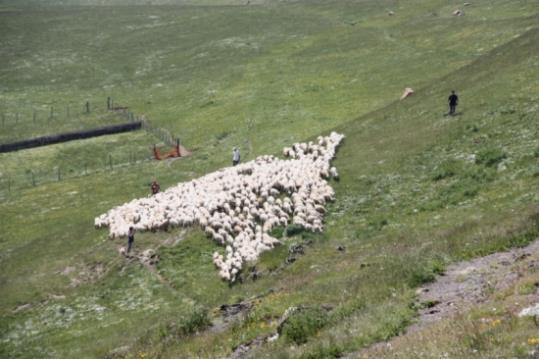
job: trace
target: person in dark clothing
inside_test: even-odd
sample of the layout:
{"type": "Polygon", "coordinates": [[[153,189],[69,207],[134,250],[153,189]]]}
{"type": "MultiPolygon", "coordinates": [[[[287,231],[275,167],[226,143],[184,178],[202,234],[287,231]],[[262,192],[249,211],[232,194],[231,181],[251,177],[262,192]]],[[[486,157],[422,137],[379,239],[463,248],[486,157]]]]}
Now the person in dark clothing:
{"type": "Polygon", "coordinates": [[[456,94],[454,90],[453,91],[452,89],[451,94],[448,99],[449,107],[449,115],[454,115],[458,104],[458,97],[456,94]]]}
{"type": "Polygon", "coordinates": [[[160,190],[160,186],[159,183],[155,180],[151,183],[151,189],[152,195],[158,194],[160,190]]]}
{"type": "Polygon", "coordinates": [[[133,245],[134,241],[135,229],[131,226],[130,228],[129,226],[128,237],[128,244],[126,253],[129,253],[133,245]]]}

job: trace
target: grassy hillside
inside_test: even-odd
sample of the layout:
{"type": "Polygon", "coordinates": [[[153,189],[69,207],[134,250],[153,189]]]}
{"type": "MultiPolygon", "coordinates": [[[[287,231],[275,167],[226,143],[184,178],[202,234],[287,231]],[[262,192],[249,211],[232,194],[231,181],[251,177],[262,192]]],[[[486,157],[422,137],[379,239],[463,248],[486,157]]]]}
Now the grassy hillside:
{"type": "MultiPolygon", "coordinates": [[[[1,188],[0,277],[0,353],[10,357],[200,357],[222,357],[241,344],[276,331],[279,319],[290,306],[310,307],[278,340],[252,350],[252,358],[299,357],[325,358],[356,350],[401,333],[414,319],[415,288],[441,272],[448,263],[527,243],[539,234],[537,195],[539,143],[538,98],[539,34],[537,9],[528,1],[476,1],[461,18],[450,14],[460,4],[433,0],[401,3],[386,1],[298,3],[261,7],[179,7],[6,9],[0,12],[1,72],[0,102],[4,111],[62,100],[77,103],[110,97],[179,136],[194,152],[192,157],[170,162],[128,162],[123,166],[26,188],[1,188]],[[262,277],[231,286],[219,280],[210,260],[216,246],[195,228],[137,235],[136,249],[156,248],[162,259],[155,270],[127,261],[115,251],[120,242],[107,240],[105,231],[94,230],[92,218],[114,206],[148,193],[147,184],[155,175],[164,188],[229,164],[228,149],[239,143],[247,159],[263,153],[276,153],[289,142],[308,138],[335,128],[347,135],[335,162],[342,180],[331,182],[338,195],[326,218],[326,230],[323,234],[299,233],[288,238],[285,245],[265,255],[255,264],[262,277]],[[218,322],[218,305],[251,299],[253,306],[246,319],[219,329],[203,330],[207,318],[218,322]],[[445,117],[447,92],[454,87],[462,98],[457,117],[445,117]],[[290,265],[285,264],[290,245],[302,243],[306,253],[290,265]],[[401,102],[396,100],[407,85],[416,89],[414,96],[401,102]]],[[[28,166],[44,169],[72,162],[94,162],[91,168],[107,167],[99,159],[111,151],[123,154],[141,150],[156,139],[136,133],[1,155],[0,175],[15,175],[28,166]]],[[[481,352],[514,356],[527,349],[526,340],[535,330],[526,320],[514,318],[515,345],[507,346],[503,340],[493,341],[481,352]]],[[[463,351],[474,350],[473,341],[454,341],[463,351]]],[[[11,128],[5,138],[17,137],[17,129],[11,128]]]]}
{"type": "Polygon", "coordinates": [[[23,6],[136,6],[161,5],[215,6],[238,6],[267,4],[278,1],[272,0],[188,0],[24,0],[20,1],[12,0],[1,0],[0,4],[8,6],[8,5],[23,6]]]}
{"type": "MultiPolygon", "coordinates": [[[[405,86],[419,88],[477,58],[490,49],[507,41],[533,24],[532,20],[518,14],[529,14],[533,7],[526,2],[477,5],[467,10],[468,16],[457,18],[451,16],[453,7],[442,1],[416,2],[405,6],[390,2],[297,3],[280,6],[245,8],[151,7],[123,7],[20,9],[7,8],[0,15],[2,54],[0,108],[4,118],[1,138],[3,142],[23,137],[101,123],[99,115],[81,116],[83,105],[87,100],[95,111],[102,111],[107,97],[139,114],[144,114],[157,126],[164,127],[190,148],[198,149],[214,163],[208,168],[214,168],[228,158],[228,151],[214,151],[215,147],[228,148],[239,144],[245,157],[271,152],[291,142],[308,137],[392,102],[399,97],[405,86]],[[60,120],[49,121],[50,106],[60,120]],[[397,16],[387,16],[388,9],[394,10],[397,16]],[[37,121],[33,121],[33,112],[37,111],[37,121]]],[[[26,173],[4,169],[4,177],[23,178],[26,173]]],[[[149,138],[145,149],[156,140],[149,138]]],[[[138,152],[138,146],[125,152],[138,152]]],[[[50,166],[42,170],[53,173],[50,166]]]]}

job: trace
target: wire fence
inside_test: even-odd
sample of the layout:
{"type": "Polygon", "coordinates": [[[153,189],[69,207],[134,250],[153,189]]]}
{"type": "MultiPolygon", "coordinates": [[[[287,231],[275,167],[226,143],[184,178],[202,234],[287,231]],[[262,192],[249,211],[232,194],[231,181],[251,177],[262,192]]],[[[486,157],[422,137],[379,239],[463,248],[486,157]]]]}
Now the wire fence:
{"type": "Polygon", "coordinates": [[[14,104],[10,106],[4,104],[0,105],[0,143],[12,142],[16,140],[57,133],[61,132],[81,130],[109,124],[117,124],[125,118],[126,107],[106,107],[98,101],[87,101],[83,103],[75,103],[71,102],[47,104],[14,104]]]}
{"type": "MultiPolygon", "coordinates": [[[[144,115],[137,116],[126,107],[114,105],[113,101],[108,97],[106,109],[99,113],[113,119],[117,122],[136,122],[140,121],[142,130],[159,140],[157,141],[149,141],[146,146],[139,146],[120,153],[108,153],[102,158],[88,158],[88,161],[80,161],[76,163],[68,163],[60,161],[52,167],[38,166],[27,168],[23,168],[13,171],[0,172],[0,193],[6,195],[20,189],[35,187],[52,182],[59,182],[68,179],[112,172],[154,160],[152,149],[156,143],[161,143],[167,146],[174,146],[179,142],[179,138],[174,136],[170,131],[155,125],[144,115]]],[[[27,112],[9,112],[4,110],[2,114],[3,122],[2,126],[7,126],[8,121],[12,121],[9,125],[35,124],[42,127],[41,119],[43,111],[30,112],[30,118],[27,112]]],[[[53,107],[49,114],[51,118],[42,121],[51,121],[72,120],[74,115],[73,106],[65,108],[65,117],[60,117],[53,107]]],[[[82,110],[77,114],[94,113],[90,101],[82,105],[82,110]]],[[[5,142],[0,135],[0,143],[5,142]]]]}
{"type": "Polygon", "coordinates": [[[132,152],[121,155],[115,154],[111,154],[100,160],[100,164],[92,163],[83,163],[76,165],[71,165],[59,164],[53,168],[38,167],[5,173],[0,176],[0,192],[9,193],[16,190],[39,186],[53,182],[60,182],[64,180],[99,174],[110,173],[133,166],[152,161],[153,159],[150,152],[150,147],[143,152],[132,152]]]}
{"type": "Polygon", "coordinates": [[[141,121],[143,129],[147,132],[153,135],[161,140],[165,144],[169,146],[175,146],[179,138],[175,136],[166,129],[154,126],[145,116],[142,116],[138,118],[135,117],[137,121],[141,121]]]}

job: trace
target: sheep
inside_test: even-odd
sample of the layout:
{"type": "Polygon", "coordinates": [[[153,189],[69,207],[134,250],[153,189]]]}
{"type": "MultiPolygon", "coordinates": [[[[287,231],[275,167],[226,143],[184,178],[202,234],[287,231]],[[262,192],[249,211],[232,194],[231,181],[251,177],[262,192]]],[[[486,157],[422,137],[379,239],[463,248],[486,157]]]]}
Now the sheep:
{"type": "Polygon", "coordinates": [[[281,242],[268,234],[274,226],[295,223],[315,232],[323,230],[322,217],[325,212],[325,203],[334,199],[334,192],[325,178],[338,178],[336,167],[330,167],[330,162],[344,136],[334,132],[327,136],[319,136],[315,142],[297,143],[282,150],[287,159],[281,160],[273,156],[261,156],[250,162],[223,169],[186,183],[181,183],[149,198],[143,198],[115,207],[94,219],[96,228],[108,226],[111,238],[126,236],[130,225],[141,231],[163,229],[169,225],[178,226],[199,225],[207,235],[221,245],[226,246],[225,254],[214,253],[213,261],[221,278],[234,282],[245,261],[256,260],[261,253],[277,245],[281,242]]]}

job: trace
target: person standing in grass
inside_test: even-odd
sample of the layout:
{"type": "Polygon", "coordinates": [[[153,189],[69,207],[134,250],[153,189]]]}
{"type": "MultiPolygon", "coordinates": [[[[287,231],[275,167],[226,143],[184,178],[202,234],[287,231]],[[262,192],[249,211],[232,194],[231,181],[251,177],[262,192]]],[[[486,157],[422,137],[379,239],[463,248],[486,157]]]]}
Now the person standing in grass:
{"type": "Polygon", "coordinates": [[[158,194],[160,190],[160,186],[158,182],[154,179],[151,184],[151,189],[152,195],[158,194]]]}
{"type": "Polygon", "coordinates": [[[458,104],[458,97],[455,92],[455,90],[453,90],[452,89],[451,94],[448,99],[449,107],[449,115],[454,115],[458,104]]]}
{"type": "Polygon", "coordinates": [[[131,226],[128,231],[128,244],[126,253],[129,253],[133,245],[134,241],[135,229],[131,226]]]}
{"type": "Polygon", "coordinates": [[[233,148],[232,159],[232,163],[234,167],[240,163],[240,153],[238,148],[236,147],[233,148]]]}

